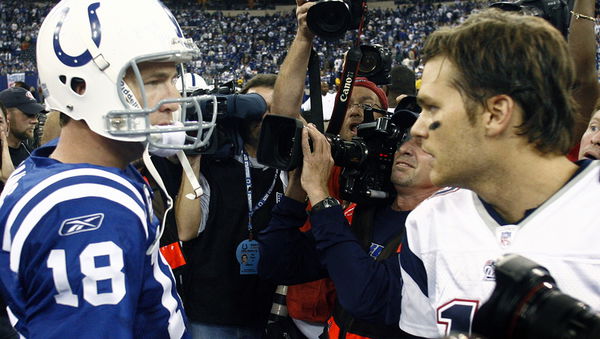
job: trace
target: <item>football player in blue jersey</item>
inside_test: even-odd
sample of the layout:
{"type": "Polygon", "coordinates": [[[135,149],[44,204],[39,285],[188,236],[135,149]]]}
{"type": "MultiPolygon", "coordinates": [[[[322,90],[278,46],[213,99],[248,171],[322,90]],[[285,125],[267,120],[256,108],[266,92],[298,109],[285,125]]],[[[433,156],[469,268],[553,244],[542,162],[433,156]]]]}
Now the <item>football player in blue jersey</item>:
{"type": "Polygon", "coordinates": [[[180,98],[174,82],[182,63],[197,57],[200,53],[191,40],[185,38],[170,11],[158,0],[64,0],[54,7],[41,25],[37,41],[38,69],[47,107],[61,112],[63,125],[58,143],[38,149],[17,169],[8,181],[0,199],[0,231],[3,235],[0,256],[0,290],[8,305],[11,322],[23,337],[63,338],[74,337],[97,338],[187,338],[184,311],[176,291],[172,273],[158,249],[161,227],[151,208],[151,197],[144,179],[128,164],[149,148],[196,148],[205,143],[215,124],[185,120],[186,107],[198,104],[198,98],[180,98]],[[185,135],[185,130],[196,130],[198,137],[188,145],[160,143],[174,138],[154,138],[162,133],[185,135]]]}

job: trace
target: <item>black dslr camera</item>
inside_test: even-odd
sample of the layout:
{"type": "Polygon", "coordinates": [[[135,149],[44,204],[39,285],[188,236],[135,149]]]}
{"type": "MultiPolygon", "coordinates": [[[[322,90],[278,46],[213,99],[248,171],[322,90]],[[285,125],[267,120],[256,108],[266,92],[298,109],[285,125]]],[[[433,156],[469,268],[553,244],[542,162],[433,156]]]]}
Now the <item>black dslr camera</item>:
{"type": "Polygon", "coordinates": [[[311,0],[318,3],[310,8],[307,13],[307,24],[309,28],[314,34],[327,41],[335,41],[343,38],[346,31],[359,28],[362,17],[364,13],[363,8],[363,4],[367,0],[311,0]]]}
{"type": "Polygon", "coordinates": [[[495,268],[496,282],[496,287],[488,301],[476,312],[473,324],[473,333],[492,339],[508,338],[521,339],[530,338],[561,339],[574,338],[581,339],[600,338],[600,314],[592,312],[589,306],[561,292],[556,285],[555,281],[550,275],[547,269],[532,261],[516,254],[504,255],[497,263],[495,268]]]}
{"type": "Polygon", "coordinates": [[[392,62],[392,54],[389,49],[381,45],[375,44],[371,45],[361,45],[360,48],[362,55],[358,69],[358,77],[365,77],[377,85],[386,85],[391,83],[391,76],[390,74],[392,62]]]}
{"type": "MultiPolygon", "coordinates": [[[[411,127],[418,117],[417,113],[402,110],[396,112],[391,116],[385,116],[374,121],[361,124],[357,127],[357,136],[350,141],[342,140],[336,135],[326,134],[331,146],[331,152],[335,164],[343,168],[340,179],[341,197],[346,200],[358,203],[373,203],[386,202],[395,196],[395,191],[390,181],[391,170],[393,165],[394,154],[399,146],[406,138],[411,127]]],[[[257,157],[259,162],[265,165],[283,170],[293,170],[302,164],[302,123],[296,119],[275,115],[267,115],[263,120],[257,157]]]]}
{"type": "Polygon", "coordinates": [[[513,2],[501,2],[493,3],[490,7],[498,8],[505,11],[510,11],[519,12],[524,15],[537,16],[545,19],[558,29],[566,38],[568,34],[570,15],[570,11],[573,7],[573,0],[520,0],[513,2]]]}

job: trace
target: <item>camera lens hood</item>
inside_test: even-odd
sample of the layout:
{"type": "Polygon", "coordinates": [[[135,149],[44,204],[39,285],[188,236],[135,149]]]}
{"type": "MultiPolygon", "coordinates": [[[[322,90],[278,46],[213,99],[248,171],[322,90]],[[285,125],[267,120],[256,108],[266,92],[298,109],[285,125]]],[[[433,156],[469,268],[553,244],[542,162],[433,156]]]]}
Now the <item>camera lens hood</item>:
{"type": "Polygon", "coordinates": [[[327,41],[336,41],[344,37],[346,31],[350,28],[351,22],[351,14],[349,6],[342,0],[321,0],[311,7],[307,13],[307,24],[309,28],[314,34],[327,41]]]}

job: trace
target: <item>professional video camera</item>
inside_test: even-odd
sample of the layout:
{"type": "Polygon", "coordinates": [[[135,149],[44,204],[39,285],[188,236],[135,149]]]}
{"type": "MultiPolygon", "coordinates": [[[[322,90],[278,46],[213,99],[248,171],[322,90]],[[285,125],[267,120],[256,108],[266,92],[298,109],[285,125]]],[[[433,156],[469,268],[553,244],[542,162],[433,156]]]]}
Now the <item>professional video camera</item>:
{"type": "Polygon", "coordinates": [[[573,0],[519,0],[514,2],[501,2],[493,3],[490,7],[498,8],[502,10],[519,12],[525,15],[535,16],[543,18],[548,21],[560,31],[566,38],[568,34],[568,30],[570,22],[570,11],[573,7],[573,0]]]}
{"type": "MultiPolygon", "coordinates": [[[[251,94],[227,94],[201,95],[198,107],[190,105],[181,109],[186,121],[198,121],[198,108],[203,112],[212,112],[216,110],[216,115],[212,118],[216,119],[217,127],[211,136],[210,141],[205,147],[187,152],[189,154],[210,154],[219,157],[227,157],[238,153],[243,145],[239,131],[241,124],[250,121],[260,121],[267,109],[266,101],[258,94],[255,93],[251,94]]],[[[212,115],[202,114],[204,118],[212,115]]],[[[187,133],[193,137],[192,132],[187,133]]],[[[196,97],[196,92],[191,95],[196,97]]]]}
{"type": "MultiPolygon", "coordinates": [[[[394,197],[395,191],[390,181],[390,176],[393,163],[394,154],[398,146],[405,140],[409,130],[419,116],[415,112],[400,110],[392,114],[373,121],[361,124],[357,128],[357,136],[350,141],[341,140],[337,135],[326,134],[331,146],[332,157],[336,165],[343,167],[340,180],[341,197],[346,200],[358,203],[366,203],[385,202],[394,197]]],[[[302,122],[291,118],[274,115],[267,115],[263,120],[262,128],[257,156],[259,162],[265,165],[283,170],[291,170],[297,168],[302,162],[302,122]]]]}
{"type": "Polygon", "coordinates": [[[311,0],[318,3],[310,8],[307,13],[307,24],[309,28],[314,34],[327,41],[335,41],[343,38],[346,31],[353,29],[358,29],[364,13],[363,8],[363,4],[367,0],[311,0]]]}
{"type": "Polygon", "coordinates": [[[230,80],[221,84],[215,84],[215,85],[212,90],[208,91],[205,93],[197,93],[200,94],[220,94],[224,95],[233,94],[236,92],[235,82],[234,80],[230,80]]]}
{"type": "Polygon", "coordinates": [[[600,338],[600,314],[592,312],[589,306],[580,301],[562,293],[558,288],[555,281],[550,275],[547,269],[532,261],[516,254],[504,255],[497,263],[495,269],[496,287],[488,301],[476,312],[473,324],[473,333],[490,339],[509,338],[519,339],[530,338],[559,339],[573,338],[582,339],[600,338]]]}
{"type": "Polygon", "coordinates": [[[371,45],[361,45],[360,48],[362,55],[358,69],[358,77],[365,77],[371,81],[378,85],[386,85],[391,83],[391,75],[390,75],[392,60],[392,55],[389,49],[377,44],[371,45]]]}

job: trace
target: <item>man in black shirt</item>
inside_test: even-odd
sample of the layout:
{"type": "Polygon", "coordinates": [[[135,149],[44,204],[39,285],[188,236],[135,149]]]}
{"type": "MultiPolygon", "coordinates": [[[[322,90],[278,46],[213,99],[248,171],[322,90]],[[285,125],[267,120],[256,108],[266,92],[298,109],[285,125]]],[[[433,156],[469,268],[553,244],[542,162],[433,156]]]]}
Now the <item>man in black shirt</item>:
{"type": "Polygon", "coordinates": [[[19,87],[12,87],[0,92],[0,101],[7,107],[7,119],[9,122],[9,134],[7,140],[12,161],[15,167],[16,167],[30,155],[30,150],[26,144],[27,140],[33,139],[33,135],[34,129],[38,121],[36,117],[45,109],[42,105],[38,103],[30,92],[23,88],[19,87]]]}
{"type": "MultiPolygon", "coordinates": [[[[183,271],[182,296],[194,338],[210,339],[215,338],[232,338],[259,339],[263,337],[276,286],[273,282],[262,279],[256,274],[259,257],[255,235],[266,227],[271,217],[271,210],[283,195],[283,188],[277,170],[260,165],[256,160],[256,155],[261,126],[261,118],[242,122],[238,131],[244,145],[234,151],[232,156],[224,157],[213,155],[189,156],[190,163],[203,188],[203,195],[195,200],[187,199],[188,194],[195,192],[187,180],[183,179],[177,199],[175,210],[179,239],[183,241],[183,251],[186,257],[188,267],[183,271]]],[[[258,74],[243,87],[242,93],[258,93],[266,100],[268,113],[272,99],[273,87],[276,79],[276,75],[258,74]]]]}

